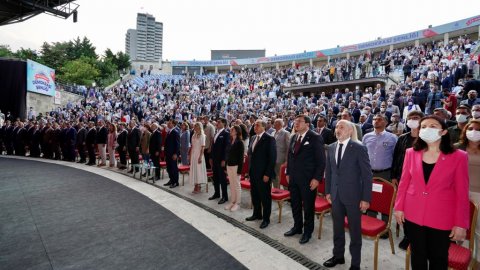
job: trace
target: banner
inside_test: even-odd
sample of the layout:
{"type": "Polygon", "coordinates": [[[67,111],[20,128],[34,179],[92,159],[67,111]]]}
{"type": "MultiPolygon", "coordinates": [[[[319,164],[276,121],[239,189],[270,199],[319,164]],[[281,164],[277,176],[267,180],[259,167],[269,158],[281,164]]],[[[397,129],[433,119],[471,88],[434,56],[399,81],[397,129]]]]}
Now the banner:
{"type": "Polygon", "coordinates": [[[480,24],[480,15],[453,22],[404,34],[399,35],[362,43],[315,51],[293,54],[267,57],[240,59],[205,61],[172,61],[171,63],[172,67],[181,66],[181,67],[198,66],[208,67],[215,66],[237,66],[261,64],[268,64],[289,61],[287,62],[305,60],[344,54],[350,52],[366,51],[367,50],[407,42],[431,38],[435,36],[460,30],[471,28],[480,24]]]}
{"type": "Polygon", "coordinates": [[[55,91],[54,102],[55,105],[60,105],[61,103],[61,92],[59,91],[55,91]]]}
{"type": "Polygon", "coordinates": [[[51,96],[55,96],[55,70],[43,65],[31,60],[27,60],[27,91],[35,92],[37,93],[51,96]]]}

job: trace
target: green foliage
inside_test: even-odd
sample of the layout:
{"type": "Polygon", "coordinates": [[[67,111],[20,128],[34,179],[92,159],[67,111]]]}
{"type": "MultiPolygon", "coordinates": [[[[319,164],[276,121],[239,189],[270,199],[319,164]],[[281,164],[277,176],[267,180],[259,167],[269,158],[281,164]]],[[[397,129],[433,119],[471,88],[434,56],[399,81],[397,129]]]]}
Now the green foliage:
{"type": "Polygon", "coordinates": [[[13,53],[8,45],[0,45],[0,57],[12,57],[13,55],[13,53]]]}
{"type": "Polygon", "coordinates": [[[40,49],[38,55],[34,50],[27,48],[21,48],[14,53],[8,45],[0,45],[0,57],[13,57],[25,60],[30,59],[55,69],[57,78],[64,83],[73,83],[90,86],[94,81],[100,86],[106,86],[119,79],[119,71],[127,70],[130,66],[130,61],[129,56],[122,52],[113,53],[111,49],[106,49],[101,59],[96,53],[96,48],[87,37],[78,37],[69,41],[48,43],[44,42],[40,49]]]}
{"type": "Polygon", "coordinates": [[[59,80],[66,82],[89,86],[99,77],[100,73],[98,69],[95,65],[91,65],[93,59],[83,56],[78,59],[66,62],[64,66],[60,68],[60,73],[58,76],[59,80]]]}

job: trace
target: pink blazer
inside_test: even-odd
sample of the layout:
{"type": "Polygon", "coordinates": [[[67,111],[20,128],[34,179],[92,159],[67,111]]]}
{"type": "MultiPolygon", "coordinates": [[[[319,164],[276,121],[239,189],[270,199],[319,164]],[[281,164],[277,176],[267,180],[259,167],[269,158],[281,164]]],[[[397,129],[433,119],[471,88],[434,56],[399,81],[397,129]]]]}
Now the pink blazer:
{"type": "Polygon", "coordinates": [[[461,150],[458,150],[451,154],[445,155],[441,153],[436,163],[429,179],[428,184],[425,184],[422,162],[422,155],[423,151],[415,151],[410,147],[406,152],[402,173],[395,204],[395,210],[399,211],[403,211],[406,219],[421,226],[426,226],[437,229],[444,230],[450,230],[455,226],[467,229],[469,228],[469,193],[468,158],[467,153],[461,150]]]}

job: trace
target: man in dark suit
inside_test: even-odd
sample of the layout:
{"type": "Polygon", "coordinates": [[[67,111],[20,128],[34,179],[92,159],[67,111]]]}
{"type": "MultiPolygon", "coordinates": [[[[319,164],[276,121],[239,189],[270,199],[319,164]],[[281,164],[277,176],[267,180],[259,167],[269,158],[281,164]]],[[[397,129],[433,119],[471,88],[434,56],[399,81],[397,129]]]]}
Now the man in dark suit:
{"type": "Polygon", "coordinates": [[[118,165],[119,169],[123,170],[127,168],[127,160],[126,156],[127,150],[127,142],[128,132],[126,129],[126,124],[125,122],[121,122],[118,126],[117,144],[118,144],[117,152],[119,153],[119,157],[120,161],[118,165]]]}
{"type": "Polygon", "coordinates": [[[158,127],[158,123],[153,123],[151,126],[152,133],[150,137],[149,146],[149,154],[154,167],[156,167],[155,171],[155,175],[153,176],[151,180],[155,181],[155,179],[160,179],[160,154],[162,146],[162,137],[158,127]]]}
{"type": "Polygon", "coordinates": [[[362,136],[363,136],[368,133],[372,131],[373,131],[373,124],[366,122],[367,118],[368,117],[364,114],[362,114],[360,118],[359,124],[362,132],[362,136]]]}
{"type": "Polygon", "coordinates": [[[41,132],[40,132],[43,127],[43,125],[44,124],[40,123],[40,127],[36,122],[34,122],[31,129],[33,129],[33,132],[31,136],[30,155],[32,157],[40,157],[40,152],[41,132]]]}
{"type": "Polygon", "coordinates": [[[336,141],[336,139],[334,135],[332,130],[327,127],[326,126],[326,117],[322,115],[322,116],[319,117],[317,121],[317,127],[315,131],[322,136],[324,144],[328,145],[336,141]]]}
{"type": "Polygon", "coordinates": [[[98,165],[99,167],[106,166],[106,146],[108,139],[108,130],[105,126],[105,124],[104,120],[98,120],[98,130],[96,135],[96,141],[100,158],[102,162],[98,165]]]}
{"type": "Polygon", "coordinates": [[[66,154],[64,158],[66,161],[74,161],[75,159],[75,147],[77,136],[77,132],[72,126],[70,122],[66,122],[65,144],[65,154],[66,154]]]}
{"type": "Polygon", "coordinates": [[[209,199],[210,200],[220,198],[220,187],[222,197],[217,204],[222,204],[228,201],[227,184],[226,179],[225,168],[225,164],[227,157],[227,147],[230,143],[230,137],[229,133],[225,127],[227,123],[226,119],[220,117],[216,122],[217,130],[213,139],[213,140],[210,158],[210,162],[213,172],[213,180],[215,192],[209,199]]]}
{"type": "Polygon", "coordinates": [[[361,229],[361,211],[364,212],[369,208],[369,203],[371,199],[372,185],[372,172],[367,149],[355,137],[355,127],[353,123],[340,119],[335,130],[338,141],[327,147],[327,158],[325,174],[326,184],[326,198],[332,205],[332,214],[334,230],[334,240],[333,257],[325,262],[324,266],[329,267],[333,267],[339,264],[344,264],[345,242],[344,220],[346,215],[348,219],[350,236],[351,240],[349,249],[352,256],[351,265],[350,269],[360,269],[362,240],[361,229]]]}
{"type": "Polygon", "coordinates": [[[248,151],[249,161],[249,174],[251,186],[251,190],[250,188],[253,207],[253,215],[245,219],[248,221],[252,221],[257,219],[262,220],[260,227],[262,229],[268,226],[270,222],[271,206],[272,201],[271,194],[271,185],[272,181],[275,177],[276,147],[276,140],[265,132],[266,122],[262,120],[257,120],[254,125],[256,135],[252,137],[248,151]]]}
{"type": "MultiPolygon", "coordinates": [[[[135,120],[131,120],[129,124],[130,130],[128,133],[127,146],[128,151],[131,162],[132,165],[135,164],[139,164],[140,143],[141,133],[140,129],[136,126],[136,124],[135,120]]],[[[130,173],[134,172],[133,171],[133,166],[132,167],[132,169],[128,172],[130,173]]],[[[134,171],[138,172],[139,168],[137,167],[134,171]]]]}
{"type": "Polygon", "coordinates": [[[85,150],[86,142],[87,131],[86,129],[83,122],[80,122],[78,125],[77,138],[76,142],[76,146],[80,159],[78,163],[85,163],[86,161],[86,157],[85,153],[86,149],[85,150]]]}
{"type": "Polygon", "coordinates": [[[323,177],[325,166],[325,156],[324,143],[321,135],[313,131],[309,130],[310,118],[305,115],[298,115],[295,120],[295,125],[296,135],[291,139],[290,143],[286,174],[291,195],[292,212],[294,220],[294,227],[284,234],[286,237],[304,233],[299,243],[304,244],[308,242],[314,229],[314,218],[315,198],[317,195],[317,186],[323,177]],[[304,217],[302,215],[302,204],[304,217]]]}
{"type": "Polygon", "coordinates": [[[167,167],[167,172],[169,176],[169,181],[163,186],[168,186],[173,189],[179,185],[178,181],[179,179],[178,162],[177,160],[179,155],[180,147],[180,136],[178,130],[175,128],[177,123],[175,119],[170,119],[167,123],[168,132],[165,141],[165,159],[167,167]]]}
{"type": "Polygon", "coordinates": [[[10,120],[7,120],[6,122],[5,135],[5,141],[4,141],[7,154],[8,155],[13,155],[14,151],[14,147],[13,140],[14,136],[13,135],[15,127],[12,125],[10,120]]]}
{"type": "Polygon", "coordinates": [[[87,164],[85,165],[95,165],[96,161],[95,160],[95,148],[96,134],[97,132],[95,128],[93,120],[92,122],[91,120],[88,124],[89,129],[87,133],[86,140],[86,147],[88,152],[89,160],[87,164]]]}

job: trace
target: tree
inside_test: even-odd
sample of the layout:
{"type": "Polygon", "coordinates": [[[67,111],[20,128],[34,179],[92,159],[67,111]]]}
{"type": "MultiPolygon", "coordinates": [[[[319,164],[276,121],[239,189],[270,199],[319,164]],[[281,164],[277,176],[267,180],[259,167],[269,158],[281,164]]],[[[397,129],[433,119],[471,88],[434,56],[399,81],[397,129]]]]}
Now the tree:
{"type": "Polygon", "coordinates": [[[117,52],[116,57],[116,64],[119,70],[125,71],[125,70],[130,68],[131,67],[129,55],[124,53],[120,51],[121,52],[117,52]]]}
{"type": "Polygon", "coordinates": [[[13,54],[9,46],[10,45],[0,45],[0,57],[12,57],[13,55],[13,54]]]}
{"type": "Polygon", "coordinates": [[[67,82],[74,83],[81,85],[90,85],[96,80],[100,73],[99,71],[92,62],[93,59],[85,57],[78,58],[80,59],[73,60],[66,62],[64,66],[60,69],[61,73],[59,76],[59,80],[67,82]]]}
{"type": "Polygon", "coordinates": [[[13,54],[13,56],[20,59],[25,60],[29,59],[34,61],[41,62],[35,50],[29,49],[30,48],[25,49],[22,47],[13,54]]]}

